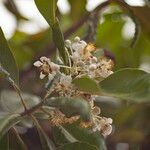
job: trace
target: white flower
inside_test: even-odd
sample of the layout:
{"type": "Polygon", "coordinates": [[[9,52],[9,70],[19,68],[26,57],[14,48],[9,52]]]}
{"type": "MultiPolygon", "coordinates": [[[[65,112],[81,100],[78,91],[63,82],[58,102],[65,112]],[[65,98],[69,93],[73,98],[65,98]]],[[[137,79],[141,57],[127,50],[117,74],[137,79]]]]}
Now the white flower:
{"type": "Polygon", "coordinates": [[[106,137],[107,136],[110,134],[111,134],[112,130],[112,124],[111,126],[112,122],[112,119],[110,118],[104,118],[106,117],[100,118],[94,117],[93,120],[94,124],[93,129],[94,132],[99,131],[103,134],[102,135],[106,137]]]}
{"type": "Polygon", "coordinates": [[[60,70],[60,66],[52,62],[50,62],[50,65],[52,72],[58,72],[60,70]]]}
{"type": "Polygon", "coordinates": [[[93,71],[94,70],[97,68],[96,64],[92,64],[89,66],[89,70],[93,71]]]}
{"type": "Polygon", "coordinates": [[[62,73],[60,79],[60,83],[67,87],[71,86],[72,82],[72,77],[68,75],[66,75],[62,73]]]}
{"type": "Polygon", "coordinates": [[[44,56],[43,56],[40,58],[41,62],[45,63],[43,62],[49,62],[47,63],[51,62],[50,59],[44,56]]]}
{"type": "Polygon", "coordinates": [[[94,107],[93,107],[92,111],[93,115],[98,115],[102,112],[101,111],[100,107],[96,106],[94,107]]]}
{"type": "Polygon", "coordinates": [[[39,60],[34,63],[34,66],[38,67],[39,69],[40,67],[40,79],[42,79],[47,76],[48,76],[50,80],[51,78],[51,77],[55,75],[60,69],[60,66],[52,62],[51,61],[50,59],[44,56],[40,58],[40,62],[39,60]]]}
{"type": "Polygon", "coordinates": [[[72,48],[73,50],[78,52],[78,53],[83,55],[83,51],[87,44],[85,41],[78,41],[80,42],[76,42],[72,43],[72,48]]]}
{"type": "Polygon", "coordinates": [[[91,59],[91,63],[97,63],[97,61],[98,61],[96,57],[92,57],[91,59]]]}
{"type": "Polygon", "coordinates": [[[40,79],[44,79],[46,75],[41,72],[40,73],[40,79]]]}
{"type": "Polygon", "coordinates": [[[107,118],[103,117],[100,121],[101,131],[101,133],[105,136],[109,135],[112,131],[112,126],[111,125],[113,121],[111,118],[107,118]]]}
{"type": "Polygon", "coordinates": [[[42,66],[43,63],[39,61],[36,61],[34,64],[34,66],[38,67],[42,66]]]}
{"type": "Polygon", "coordinates": [[[105,125],[105,126],[102,130],[102,135],[105,137],[111,134],[112,130],[112,126],[109,124],[105,125]]]}
{"type": "Polygon", "coordinates": [[[79,53],[78,52],[74,52],[71,57],[71,59],[75,62],[79,61],[81,59],[79,53]]]}
{"type": "Polygon", "coordinates": [[[94,125],[92,129],[94,131],[92,132],[101,131],[100,120],[96,118],[94,118],[93,122],[94,120],[94,125]]]}
{"type": "Polygon", "coordinates": [[[78,66],[82,67],[86,64],[82,61],[78,61],[77,64],[78,66]]]}

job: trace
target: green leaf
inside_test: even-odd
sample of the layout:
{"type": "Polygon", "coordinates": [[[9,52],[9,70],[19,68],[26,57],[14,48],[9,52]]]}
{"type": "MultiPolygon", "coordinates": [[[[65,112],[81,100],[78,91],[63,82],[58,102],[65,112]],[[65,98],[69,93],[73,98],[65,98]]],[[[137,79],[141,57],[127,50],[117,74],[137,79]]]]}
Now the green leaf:
{"type": "Polygon", "coordinates": [[[53,142],[51,140],[46,134],[45,132],[37,127],[38,133],[39,134],[42,147],[42,150],[55,150],[55,146],[53,142]]]}
{"type": "Polygon", "coordinates": [[[56,21],[52,26],[51,24],[52,31],[53,39],[57,48],[58,48],[60,54],[63,59],[65,64],[68,62],[67,59],[66,53],[65,50],[66,52],[65,47],[64,38],[60,28],[59,22],[57,19],[56,21]]]}
{"type": "Polygon", "coordinates": [[[56,144],[60,145],[68,143],[73,143],[79,141],[73,137],[63,126],[58,126],[60,127],[53,127],[52,129],[54,137],[54,140],[56,144]]]}
{"type": "Polygon", "coordinates": [[[70,117],[76,115],[80,115],[83,120],[90,120],[91,115],[90,114],[90,107],[88,103],[88,101],[87,103],[84,99],[76,98],[70,98],[64,97],[61,97],[57,98],[47,99],[46,104],[47,105],[54,107],[57,107],[61,111],[68,117],[70,117]]]}
{"type": "Polygon", "coordinates": [[[9,141],[7,133],[6,135],[4,135],[2,139],[0,141],[0,148],[3,150],[9,150],[9,141]]]}
{"type": "Polygon", "coordinates": [[[56,17],[55,10],[56,12],[56,4],[57,0],[45,0],[43,1],[39,0],[35,0],[36,5],[39,10],[43,16],[49,24],[51,26],[53,39],[56,46],[59,50],[60,54],[63,59],[65,64],[67,63],[66,55],[65,53],[65,49],[64,38],[60,28],[59,22],[57,18],[56,17]]]}
{"type": "Polygon", "coordinates": [[[80,90],[91,94],[100,94],[101,92],[100,93],[101,90],[99,86],[96,82],[97,81],[95,81],[87,76],[82,76],[80,77],[76,77],[73,81],[72,83],[80,90]]]}
{"type": "Polygon", "coordinates": [[[101,132],[92,132],[88,129],[84,128],[81,128],[78,123],[74,124],[67,125],[69,124],[67,124],[63,126],[66,131],[70,133],[73,137],[79,141],[89,143],[89,144],[94,146],[99,150],[106,150],[106,147],[104,139],[100,133],[101,132]]]}
{"type": "Polygon", "coordinates": [[[62,134],[64,135],[67,140],[73,143],[73,142],[77,142],[77,138],[76,140],[66,129],[61,126],[58,128],[60,129],[62,134]]]}
{"type": "Polygon", "coordinates": [[[0,27],[0,63],[4,69],[6,69],[7,72],[10,73],[11,78],[12,78],[18,86],[19,83],[19,73],[18,68],[15,61],[14,57],[8,45],[3,33],[2,29],[0,27]]]}
{"type": "Polygon", "coordinates": [[[57,148],[57,150],[84,150],[82,149],[91,150],[99,150],[97,148],[87,143],[81,142],[74,142],[76,143],[72,143],[66,144],[57,148]]]}
{"type": "Polygon", "coordinates": [[[49,24],[51,24],[55,23],[55,22],[56,16],[55,18],[56,3],[58,1],[54,0],[42,0],[44,1],[39,0],[35,0],[35,3],[38,9],[43,16],[49,24]]]}
{"type": "Polygon", "coordinates": [[[136,100],[140,101],[145,100],[150,100],[150,74],[141,70],[128,68],[129,69],[122,69],[118,71],[117,71],[105,79],[101,82],[100,83],[101,88],[104,93],[105,94],[107,95],[116,97],[129,100],[136,100]]]}
{"type": "Polygon", "coordinates": [[[0,116],[0,139],[6,134],[8,130],[16,124],[21,120],[21,118],[19,114],[9,114],[1,113],[0,116]]]}
{"type": "Polygon", "coordinates": [[[34,119],[34,122],[36,126],[40,139],[42,147],[42,150],[55,150],[56,149],[54,144],[45,132],[41,126],[38,121],[35,117],[31,117],[34,119]]]}
{"type": "MultiPolygon", "coordinates": [[[[22,104],[20,100],[20,97],[18,95],[15,91],[7,90],[3,90],[0,94],[0,105],[3,111],[11,112],[16,113],[20,113],[24,111],[24,106],[23,108],[22,104]]],[[[40,102],[40,98],[34,95],[25,93],[21,93],[22,96],[26,104],[28,109],[36,105],[40,102]]]]}

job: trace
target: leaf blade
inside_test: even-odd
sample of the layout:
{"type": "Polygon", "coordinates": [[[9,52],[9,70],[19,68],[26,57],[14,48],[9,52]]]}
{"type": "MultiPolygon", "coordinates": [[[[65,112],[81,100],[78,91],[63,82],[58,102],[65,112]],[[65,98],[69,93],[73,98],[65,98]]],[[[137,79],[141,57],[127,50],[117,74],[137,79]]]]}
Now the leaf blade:
{"type": "Polygon", "coordinates": [[[55,19],[56,19],[55,15],[56,5],[56,0],[42,0],[44,1],[39,0],[35,0],[35,3],[38,9],[49,25],[55,23],[55,19]]]}
{"type": "Polygon", "coordinates": [[[82,76],[80,77],[76,77],[73,81],[72,83],[80,90],[91,94],[100,94],[101,92],[100,93],[101,90],[99,86],[96,82],[96,81],[93,80],[87,76],[82,76]]]}
{"type": "Polygon", "coordinates": [[[100,81],[100,85],[101,87],[103,92],[108,95],[113,96],[120,98],[132,100],[149,100],[150,98],[150,74],[145,72],[141,70],[136,69],[126,68],[127,69],[122,69],[109,76],[109,77],[105,79],[101,82],[100,81]]]}
{"type": "Polygon", "coordinates": [[[0,140],[10,128],[16,124],[21,120],[21,118],[19,114],[0,114],[0,140]]]}
{"type": "Polygon", "coordinates": [[[83,142],[88,143],[91,145],[95,146],[98,150],[106,150],[106,146],[104,140],[104,139],[100,133],[101,132],[92,132],[88,129],[84,128],[81,128],[78,123],[77,124],[73,124],[67,125],[67,124],[63,126],[66,131],[70,133],[73,137],[79,141],[83,142]]]}
{"type": "Polygon", "coordinates": [[[1,45],[0,50],[0,63],[4,69],[6,69],[7,72],[10,73],[11,78],[12,78],[18,86],[19,82],[19,73],[17,65],[14,57],[5,38],[4,34],[1,28],[0,29],[0,47],[1,45]]]}

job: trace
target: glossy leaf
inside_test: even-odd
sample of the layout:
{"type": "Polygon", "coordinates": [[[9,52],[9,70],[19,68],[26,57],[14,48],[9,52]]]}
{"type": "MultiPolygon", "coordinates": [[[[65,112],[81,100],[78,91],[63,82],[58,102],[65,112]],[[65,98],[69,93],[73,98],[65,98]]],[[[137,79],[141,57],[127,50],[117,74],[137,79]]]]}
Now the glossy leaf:
{"type": "Polygon", "coordinates": [[[47,101],[45,103],[50,106],[53,107],[57,107],[61,111],[68,117],[70,117],[76,115],[81,115],[81,118],[84,120],[89,120],[91,116],[90,113],[90,107],[88,103],[84,100],[79,98],[70,98],[61,97],[57,98],[47,99],[47,101]]]}
{"type": "Polygon", "coordinates": [[[72,143],[66,144],[62,146],[57,148],[57,150],[84,150],[82,149],[91,150],[99,150],[97,148],[87,143],[81,142],[74,142],[76,143],[72,143]]]}
{"type": "Polygon", "coordinates": [[[66,56],[65,52],[65,49],[64,38],[60,28],[59,22],[57,18],[56,17],[55,10],[56,12],[56,4],[57,0],[45,0],[43,1],[39,0],[35,0],[35,2],[37,6],[37,7],[43,16],[49,24],[51,26],[53,39],[55,44],[59,51],[62,58],[63,58],[65,65],[67,62],[66,56]]]}
{"type": "Polygon", "coordinates": [[[91,94],[100,94],[101,89],[100,88],[98,84],[92,79],[87,76],[80,76],[82,77],[77,77],[73,80],[73,84],[80,90],[91,94]]]}
{"type": "Polygon", "coordinates": [[[63,126],[58,126],[60,127],[53,127],[52,132],[53,130],[54,140],[56,143],[56,144],[60,145],[68,143],[73,143],[79,141],[71,135],[63,126]]]}
{"type": "Polygon", "coordinates": [[[99,150],[106,150],[106,146],[104,140],[104,139],[100,133],[98,132],[94,132],[94,133],[89,130],[90,129],[81,128],[77,122],[76,124],[72,124],[68,125],[67,124],[63,126],[65,130],[71,134],[76,140],[83,142],[89,143],[89,144],[94,146],[99,150]]]}
{"type": "Polygon", "coordinates": [[[150,74],[145,72],[141,70],[135,69],[122,69],[118,71],[117,71],[105,79],[101,82],[100,83],[103,93],[107,95],[116,97],[129,100],[136,100],[141,101],[146,100],[150,100],[150,74]]]}
{"type": "Polygon", "coordinates": [[[1,113],[0,116],[0,139],[6,134],[8,130],[16,124],[21,120],[21,118],[19,114],[7,114],[1,113]]]}
{"type": "Polygon", "coordinates": [[[63,34],[61,31],[59,21],[58,23],[58,19],[55,24],[51,25],[52,31],[53,39],[57,48],[58,48],[60,55],[63,59],[65,64],[68,62],[67,59],[66,52],[65,54],[66,49],[65,51],[65,46],[63,34]]]}
{"type": "Polygon", "coordinates": [[[19,84],[19,73],[18,68],[15,61],[14,57],[8,45],[3,33],[2,29],[0,27],[0,63],[4,69],[6,69],[7,72],[10,73],[11,78],[14,80],[16,84],[19,84]]]}

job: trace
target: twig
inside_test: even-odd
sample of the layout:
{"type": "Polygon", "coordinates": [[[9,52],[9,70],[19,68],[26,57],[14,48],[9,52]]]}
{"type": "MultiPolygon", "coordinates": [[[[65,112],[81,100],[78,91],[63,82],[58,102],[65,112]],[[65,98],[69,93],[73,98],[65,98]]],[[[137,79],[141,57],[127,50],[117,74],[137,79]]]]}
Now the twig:
{"type": "Polygon", "coordinates": [[[19,96],[22,104],[26,112],[27,109],[26,104],[21,95],[21,92],[18,86],[17,84],[16,86],[16,84],[12,78],[11,78],[9,73],[3,68],[1,64],[0,65],[0,72],[2,72],[6,79],[13,87],[19,96]]]}
{"type": "Polygon", "coordinates": [[[19,96],[22,104],[25,110],[26,111],[27,111],[27,107],[26,104],[21,95],[21,92],[19,88],[14,84],[12,84],[12,85],[19,96]]]}
{"type": "Polygon", "coordinates": [[[95,36],[96,38],[95,34],[96,36],[97,27],[99,20],[99,12],[95,12],[91,13],[91,17],[90,15],[88,22],[87,20],[88,24],[87,34],[84,38],[84,40],[88,42],[92,42],[95,41],[95,36]]]}
{"type": "Polygon", "coordinates": [[[30,115],[32,113],[37,110],[43,105],[44,101],[42,101],[33,107],[29,109],[28,109],[20,114],[22,116],[30,115]]]}

